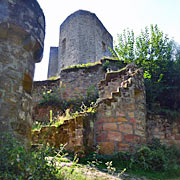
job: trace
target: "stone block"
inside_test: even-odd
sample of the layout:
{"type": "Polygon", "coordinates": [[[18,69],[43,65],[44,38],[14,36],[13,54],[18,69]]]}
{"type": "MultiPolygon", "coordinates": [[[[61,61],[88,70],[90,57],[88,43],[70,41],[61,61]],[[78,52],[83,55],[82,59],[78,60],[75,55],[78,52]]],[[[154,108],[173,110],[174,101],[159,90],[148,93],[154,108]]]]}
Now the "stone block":
{"type": "Polygon", "coordinates": [[[113,111],[109,110],[105,112],[105,114],[107,117],[111,117],[112,116],[112,112],[113,111]]]}
{"type": "Polygon", "coordinates": [[[114,143],[112,142],[99,142],[98,144],[100,147],[100,153],[102,154],[109,155],[114,153],[114,143]]]}
{"type": "Polygon", "coordinates": [[[97,123],[96,126],[96,131],[98,132],[103,130],[103,123],[97,123]]]}
{"type": "Polygon", "coordinates": [[[175,140],[180,140],[180,135],[175,135],[175,140]]]}
{"type": "Polygon", "coordinates": [[[129,124],[121,123],[119,123],[119,131],[125,134],[133,134],[133,126],[129,124]]]}
{"type": "Polygon", "coordinates": [[[117,110],[116,113],[116,117],[125,117],[125,113],[121,111],[117,110]]]}
{"type": "Polygon", "coordinates": [[[113,130],[111,131],[116,130],[117,130],[117,124],[115,123],[104,123],[103,126],[103,130],[113,130]]]}
{"type": "Polygon", "coordinates": [[[135,117],[135,113],[133,112],[128,112],[128,117],[130,118],[134,118],[135,117]]]}
{"type": "Polygon", "coordinates": [[[107,136],[107,132],[105,131],[101,131],[97,133],[99,134],[96,135],[96,140],[97,142],[101,142],[105,141],[107,136]]]}
{"type": "Polygon", "coordinates": [[[118,151],[120,152],[121,151],[125,151],[129,150],[130,144],[126,144],[118,143],[118,151]]]}
{"type": "Polygon", "coordinates": [[[143,137],[145,136],[145,130],[140,130],[136,129],[135,132],[136,135],[143,137]]]}
{"type": "Polygon", "coordinates": [[[135,104],[124,104],[124,109],[127,111],[135,111],[135,104]]]}
{"type": "Polygon", "coordinates": [[[107,140],[112,141],[117,141],[121,142],[122,140],[122,136],[121,132],[109,131],[107,133],[107,140]]]}
{"type": "Polygon", "coordinates": [[[128,120],[124,117],[118,117],[117,120],[117,122],[127,122],[128,120]]]}
{"type": "Polygon", "coordinates": [[[124,141],[128,143],[130,143],[139,144],[141,141],[141,137],[136,135],[130,134],[126,135],[124,135],[124,141]]]}
{"type": "Polygon", "coordinates": [[[83,146],[83,136],[78,136],[75,141],[75,145],[78,146],[83,146]]]}

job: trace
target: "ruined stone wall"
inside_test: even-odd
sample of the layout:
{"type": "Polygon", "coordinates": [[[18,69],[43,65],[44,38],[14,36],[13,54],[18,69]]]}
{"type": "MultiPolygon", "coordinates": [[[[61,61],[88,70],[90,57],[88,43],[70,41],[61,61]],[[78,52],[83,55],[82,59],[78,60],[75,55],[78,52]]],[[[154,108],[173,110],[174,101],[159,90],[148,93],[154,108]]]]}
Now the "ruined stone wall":
{"type": "Polygon", "coordinates": [[[91,90],[91,93],[95,95],[96,94],[98,93],[97,89],[97,85],[100,80],[104,78],[105,74],[105,71],[102,70],[102,68],[101,64],[97,64],[97,65],[90,67],[86,68],[79,68],[69,69],[61,71],[61,87],[64,89],[62,93],[62,98],[65,99],[75,99],[87,97],[87,92],[91,90]]]}
{"type": "MultiPolygon", "coordinates": [[[[112,61],[108,66],[108,72],[104,71],[102,67],[106,60],[101,63],[89,68],[86,67],[65,69],[61,73],[62,75],[60,79],[40,82],[35,82],[34,96],[36,108],[34,119],[38,121],[49,121],[49,111],[53,109],[53,117],[55,117],[60,111],[51,106],[44,107],[36,105],[41,99],[42,93],[51,89],[54,91],[60,88],[64,89],[60,95],[65,99],[79,98],[81,95],[86,96],[88,87],[89,87],[94,83],[95,87],[99,94],[99,98],[96,103],[97,110],[94,125],[91,124],[94,139],[90,138],[88,147],[94,147],[94,144],[102,146],[100,150],[102,154],[110,154],[121,151],[132,149],[138,144],[142,144],[154,138],[160,139],[162,143],[169,145],[173,144],[180,145],[180,126],[178,122],[170,123],[168,118],[157,115],[146,116],[146,105],[144,81],[142,69],[138,69],[133,63],[120,70],[117,70],[117,61],[112,61]],[[111,71],[112,68],[115,71],[111,71]]],[[[63,129],[60,130],[52,126],[51,135],[47,137],[48,141],[55,144],[55,139],[68,137],[71,137],[71,132],[63,129]]],[[[76,134],[72,139],[73,142],[79,144],[76,134]]],[[[83,136],[79,137],[79,141],[84,142],[84,137],[86,140],[86,135],[83,134],[83,136]]],[[[39,132],[38,139],[42,139],[43,130],[39,132]]],[[[65,143],[72,144],[68,139],[59,141],[65,143]]],[[[75,145],[70,147],[70,150],[76,151],[75,145]]],[[[84,127],[83,132],[88,131],[89,126],[84,127]]],[[[81,121],[79,130],[81,132],[81,121]]],[[[92,120],[88,120],[90,124],[92,120]]],[[[67,125],[65,126],[71,127],[71,125],[67,125]]],[[[83,149],[86,145],[82,145],[83,149]]],[[[76,125],[77,129],[78,129],[77,123],[76,125]]]]}
{"type": "Polygon", "coordinates": [[[85,153],[89,153],[93,151],[94,151],[94,122],[95,116],[92,114],[81,114],[80,116],[64,121],[64,124],[63,124],[58,127],[52,126],[46,127],[42,127],[40,131],[34,131],[32,136],[32,140],[34,144],[44,143],[48,143],[56,147],[60,147],[61,144],[66,144],[65,149],[79,154],[80,155],[85,153]]]}
{"type": "Polygon", "coordinates": [[[63,68],[71,65],[84,64],[86,63],[99,61],[102,57],[107,56],[111,57],[112,55],[109,50],[108,47],[113,47],[113,39],[112,37],[103,25],[96,15],[90,12],[82,10],[79,10],[67,17],[67,19],[61,24],[60,28],[59,51],[58,61],[59,63],[58,72],[63,68]]]}
{"type": "Polygon", "coordinates": [[[146,126],[145,121],[146,114],[145,101],[145,92],[143,78],[143,74],[142,69],[138,69],[133,65],[128,65],[124,70],[119,71],[107,73],[105,79],[99,83],[99,97],[97,104],[97,117],[95,125],[95,132],[96,142],[101,148],[100,150],[102,154],[110,154],[121,151],[129,149],[137,144],[144,143],[146,139],[145,134],[145,130],[146,126]]]}
{"type": "Polygon", "coordinates": [[[34,106],[41,101],[43,93],[48,92],[46,91],[52,90],[52,92],[56,91],[60,100],[68,100],[82,98],[86,98],[88,92],[92,95],[97,95],[98,93],[98,85],[97,85],[100,81],[101,80],[105,78],[106,70],[107,67],[110,70],[117,70],[124,65],[120,63],[116,60],[109,59],[107,58],[108,59],[103,59],[98,63],[94,65],[90,66],[79,67],[75,67],[62,70],[60,74],[60,78],[56,80],[35,81],[33,84],[34,84],[33,91],[33,98],[34,106]],[[108,66],[105,67],[106,62],[108,62],[108,66]]]}
{"type": "Polygon", "coordinates": [[[9,0],[5,1],[0,1],[0,11],[3,12],[0,16],[0,133],[7,132],[11,133],[19,139],[23,144],[27,145],[30,143],[31,125],[32,120],[31,116],[32,108],[32,96],[31,98],[32,85],[34,74],[35,63],[40,61],[42,56],[44,42],[45,28],[45,21],[43,13],[38,4],[36,0],[22,1],[24,0],[9,0]]]}
{"type": "Polygon", "coordinates": [[[58,90],[58,89],[60,86],[60,79],[55,79],[57,80],[51,80],[39,81],[35,81],[33,84],[33,91],[32,95],[33,101],[33,106],[35,106],[41,102],[43,94],[50,90],[54,91],[58,90]]]}
{"type": "Polygon", "coordinates": [[[156,115],[148,114],[147,119],[147,127],[146,131],[147,135],[147,139],[148,141],[152,139],[152,138],[156,138],[160,139],[161,143],[168,145],[172,145],[174,144],[180,147],[180,126],[179,119],[176,119],[176,121],[172,121],[166,117],[161,115],[156,115]]]}

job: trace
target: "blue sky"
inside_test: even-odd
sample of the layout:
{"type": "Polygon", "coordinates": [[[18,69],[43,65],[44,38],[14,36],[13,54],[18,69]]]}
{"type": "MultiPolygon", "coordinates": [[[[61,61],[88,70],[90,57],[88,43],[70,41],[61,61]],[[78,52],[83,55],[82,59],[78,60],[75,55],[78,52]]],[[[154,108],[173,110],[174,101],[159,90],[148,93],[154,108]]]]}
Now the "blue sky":
{"type": "Polygon", "coordinates": [[[46,35],[45,42],[44,55],[41,63],[36,64],[36,67],[34,80],[45,80],[47,77],[47,73],[49,56],[49,52],[50,46],[58,46],[59,32],[59,28],[60,24],[64,21],[66,17],[77,10],[82,9],[90,11],[96,14],[101,21],[114,38],[115,40],[118,33],[122,33],[123,29],[129,28],[134,30],[137,35],[145,26],[149,26],[151,24],[157,24],[160,29],[171,38],[175,38],[173,39],[180,44],[180,0],[63,0],[65,1],[57,0],[38,0],[39,3],[44,12],[46,20],[46,35]]]}

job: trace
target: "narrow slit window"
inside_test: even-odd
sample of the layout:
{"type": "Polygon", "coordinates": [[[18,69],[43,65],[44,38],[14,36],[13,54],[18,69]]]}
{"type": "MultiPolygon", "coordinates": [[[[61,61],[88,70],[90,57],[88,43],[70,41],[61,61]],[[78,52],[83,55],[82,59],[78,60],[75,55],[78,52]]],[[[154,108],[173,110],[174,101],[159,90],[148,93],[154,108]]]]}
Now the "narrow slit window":
{"type": "Polygon", "coordinates": [[[64,38],[62,42],[62,53],[65,53],[66,49],[66,38],[64,38]]]}
{"type": "Polygon", "coordinates": [[[106,52],[106,45],[103,41],[102,43],[102,48],[103,52],[106,52]]]}

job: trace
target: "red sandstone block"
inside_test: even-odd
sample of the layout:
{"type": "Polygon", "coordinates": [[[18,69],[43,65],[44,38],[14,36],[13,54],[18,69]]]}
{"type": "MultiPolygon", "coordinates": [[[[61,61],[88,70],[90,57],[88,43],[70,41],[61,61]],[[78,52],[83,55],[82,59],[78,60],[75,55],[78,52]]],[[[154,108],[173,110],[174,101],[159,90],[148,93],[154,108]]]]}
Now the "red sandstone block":
{"type": "Polygon", "coordinates": [[[106,117],[102,119],[98,119],[98,123],[108,123],[109,121],[109,123],[113,122],[117,122],[117,119],[116,119],[112,117],[108,118],[106,117]]]}
{"type": "Polygon", "coordinates": [[[128,120],[124,117],[117,117],[119,118],[115,117],[108,117],[110,118],[106,117],[104,118],[99,118],[101,119],[96,118],[98,119],[98,123],[101,123],[99,124],[103,123],[107,123],[120,122],[127,122],[128,120]]]}
{"type": "Polygon", "coordinates": [[[116,111],[116,116],[119,117],[125,117],[125,113],[120,111],[116,111]]]}
{"type": "Polygon", "coordinates": [[[135,116],[134,112],[128,112],[128,117],[132,118],[136,117],[135,116]]]}
{"type": "Polygon", "coordinates": [[[138,135],[129,134],[124,136],[124,141],[128,143],[140,143],[141,141],[141,137],[137,136],[138,135]]]}
{"type": "Polygon", "coordinates": [[[124,117],[118,117],[117,120],[117,122],[127,122],[128,120],[124,117]]]}
{"type": "Polygon", "coordinates": [[[180,135],[175,135],[175,140],[180,140],[180,135]]]}
{"type": "Polygon", "coordinates": [[[118,132],[108,131],[107,136],[107,140],[113,141],[117,141],[121,142],[122,140],[122,136],[121,132],[118,132]]]}
{"type": "Polygon", "coordinates": [[[101,123],[97,123],[96,126],[96,131],[102,131],[103,129],[103,124],[101,123]]]}
{"type": "Polygon", "coordinates": [[[130,145],[129,144],[125,144],[119,143],[118,146],[118,151],[125,151],[129,150],[130,145]]]}
{"type": "Polygon", "coordinates": [[[78,146],[83,146],[83,136],[79,137],[75,140],[75,145],[78,146]]]}
{"type": "Polygon", "coordinates": [[[135,109],[135,104],[125,104],[124,107],[126,111],[134,111],[135,109]]]}
{"type": "Polygon", "coordinates": [[[100,146],[100,153],[103,154],[113,154],[114,152],[114,143],[112,142],[101,142],[97,144],[100,146]]]}
{"type": "Polygon", "coordinates": [[[129,121],[130,123],[135,124],[136,124],[136,119],[134,118],[130,118],[129,121]]]}
{"type": "Polygon", "coordinates": [[[96,141],[99,142],[105,141],[107,136],[107,132],[103,131],[102,131],[98,133],[96,137],[96,141]]]}
{"type": "Polygon", "coordinates": [[[117,124],[115,123],[104,123],[103,126],[103,130],[117,130],[117,124]]]}
{"type": "Polygon", "coordinates": [[[128,124],[126,124],[120,123],[119,126],[119,131],[124,133],[127,134],[132,134],[133,133],[133,129],[132,125],[128,124]]]}

